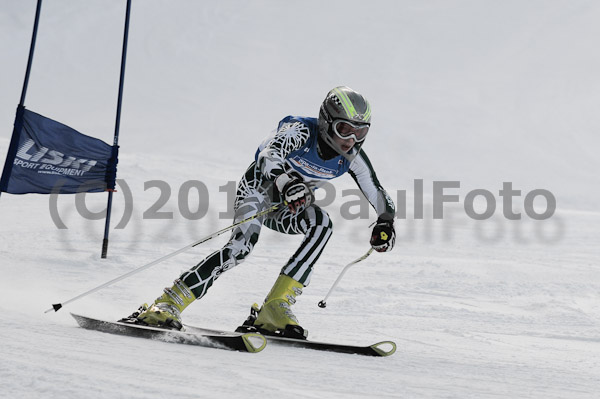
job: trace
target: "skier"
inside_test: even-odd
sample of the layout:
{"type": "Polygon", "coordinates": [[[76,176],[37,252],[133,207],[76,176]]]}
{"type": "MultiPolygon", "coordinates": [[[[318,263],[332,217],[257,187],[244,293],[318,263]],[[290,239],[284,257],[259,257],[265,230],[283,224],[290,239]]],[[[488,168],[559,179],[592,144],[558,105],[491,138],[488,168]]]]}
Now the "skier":
{"type": "Polygon", "coordinates": [[[259,237],[262,225],[285,234],[303,234],[304,238],[300,246],[283,267],[274,285],[260,308],[255,303],[250,316],[241,329],[305,339],[307,335],[290,309],[304,288],[309,284],[314,266],[332,234],[332,223],[326,211],[315,205],[313,191],[318,183],[335,178],[349,172],[376,211],[378,216],[369,242],[376,251],[387,252],[393,248],[395,240],[394,220],[395,208],[392,200],[381,186],[366,154],[361,148],[367,136],[371,121],[371,108],[369,102],[359,93],[342,85],[331,90],[321,105],[318,118],[289,116],[280,121],[277,130],[259,146],[253,162],[242,177],[237,187],[234,220],[238,222],[281,202],[278,210],[235,227],[226,245],[183,274],[150,306],[146,304],[123,321],[175,329],[182,329],[180,313],[195,300],[202,298],[221,273],[238,265],[250,254],[259,237]]]}

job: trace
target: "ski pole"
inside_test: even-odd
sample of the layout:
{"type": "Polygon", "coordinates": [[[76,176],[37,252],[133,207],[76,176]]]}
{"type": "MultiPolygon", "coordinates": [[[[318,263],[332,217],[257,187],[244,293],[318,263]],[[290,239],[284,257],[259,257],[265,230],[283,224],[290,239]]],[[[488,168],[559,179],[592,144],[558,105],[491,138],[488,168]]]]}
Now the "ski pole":
{"type": "Polygon", "coordinates": [[[367,253],[345,266],[340,274],[337,278],[327,294],[324,299],[319,302],[318,305],[321,309],[326,307],[326,301],[332,292],[344,275],[349,268],[357,263],[358,263],[364,260],[373,252],[373,248],[370,248],[367,253]]]}
{"type": "Polygon", "coordinates": [[[45,313],[51,312],[53,310],[56,312],[65,305],[91,294],[99,290],[107,287],[117,282],[127,278],[166,260],[201,244],[226,232],[238,226],[265,215],[278,209],[279,205],[278,204],[259,212],[254,215],[233,224],[207,236],[189,245],[171,253],[120,276],[68,300],[57,304],[53,304],[52,307],[44,312],[45,313]]]}

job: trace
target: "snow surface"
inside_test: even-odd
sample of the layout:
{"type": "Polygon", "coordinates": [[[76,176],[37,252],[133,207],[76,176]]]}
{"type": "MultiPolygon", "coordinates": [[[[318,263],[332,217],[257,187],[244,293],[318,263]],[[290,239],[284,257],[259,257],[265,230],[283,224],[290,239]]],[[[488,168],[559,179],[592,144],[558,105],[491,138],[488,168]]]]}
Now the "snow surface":
{"type": "MultiPolygon", "coordinates": [[[[104,221],[83,219],[75,209],[74,195],[58,198],[58,212],[68,229],[58,229],[52,221],[48,196],[3,194],[0,200],[0,312],[0,396],[8,398],[288,397],[309,398],[413,397],[418,398],[595,398],[600,390],[599,230],[600,58],[598,51],[600,4],[594,1],[302,1],[175,1],[133,1],[120,145],[119,178],[124,179],[134,195],[132,217],[126,227],[112,230],[108,260],[99,259],[104,221]],[[394,252],[374,255],[350,269],[323,309],[317,307],[343,266],[367,252],[370,220],[345,220],[341,215],[342,190],[356,188],[349,177],[338,179],[336,200],[328,208],[336,230],[295,310],[313,339],[365,345],[390,338],[398,344],[398,352],[390,358],[369,358],[271,346],[256,355],[119,337],[78,328],[68,311],[112,319],[122,317],[158,295],[173,279],[227,241],[222,237],[67,306],[58,313],[43,313],[52,303],[61,302],[186,245],[231,223],[217,215],[227,210],[227,195],[218,188],[241,177],[260,141],[288,114],[315,115],[328,89],[343,83],[364,93],[373,103],[373,128],[365,146],[385,187],[394,195],[406,189],[406,220],[397,220],[398,242],[394,252]],[[444,220],[432,220],[432,181],[461,181],[461,188],[447,191],[463,199],[471,189],[488,189],[498,201],[495,217],[481,222],[468,218],[460,204],[446,205],[444,220]],[[185,220],[177,207],[180,186],[189,179],[204,182],[210,195],[208,215],[199,220],[185,220]],[[524,214],[523,197],[533,189],[549,189],[557,199],[556,215],[545,221],[535,221],[524,214]],[[143,187],[150,180],[166,181],[173,191],[161,211],[173,212],[173,219],[143,219],[143,215],[159,198],[159,189],[143,187]],[[512,206],[524,216],[519,222],[504,219],[499,191],[506,180],[523,193],[512,206]],[[425,218],[413,219],[413,179],[424,179],[425,218]]],[[[112,143],[125,1],[45,1],[26,107],[112,143]]],[[[301,239],[264,231],[254,253],[244,264],[222,276],[204,299],[184,312],[186,323],[229,330],[243,321],[252,302],[261,302],[285,262],[301,239]]],[[[0,154],[6,154],[27,58],[36,1],[0,1],[0,127],[0,154]]],[[[86,197],[87,207],[96,213],[105,208],[106,195],[95,193],[86,197]]],[[[125,202],[122,189],[115,197],[112,228],[123,218],[125,202]]],[[[189,209],[198,209],[198,195],[192,190],[189,195],[189,209]]],[[[536,209],[543,210],[545,201],[535,201],[536,209]]]]}

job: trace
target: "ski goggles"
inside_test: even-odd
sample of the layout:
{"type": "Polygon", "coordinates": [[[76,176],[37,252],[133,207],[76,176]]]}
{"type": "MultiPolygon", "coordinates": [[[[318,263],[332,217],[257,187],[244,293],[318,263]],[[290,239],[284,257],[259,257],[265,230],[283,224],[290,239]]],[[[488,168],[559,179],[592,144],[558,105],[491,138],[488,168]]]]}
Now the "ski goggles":
{"type": "Polygon", "coordinates": [[[343,139],[348,139],[353,138],[356,142],[360,142],[364,141],[367,135],[369,128],[369,124],[357,124],[344,120],[339,119],[334,121],[332,126],[334,131],[337,136],[343,139]]]}

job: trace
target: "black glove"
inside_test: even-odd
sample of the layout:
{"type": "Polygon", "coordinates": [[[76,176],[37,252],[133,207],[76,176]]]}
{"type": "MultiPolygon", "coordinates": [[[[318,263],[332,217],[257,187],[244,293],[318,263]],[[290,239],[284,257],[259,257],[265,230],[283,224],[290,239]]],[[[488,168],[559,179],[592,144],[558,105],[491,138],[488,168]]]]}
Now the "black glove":
{"type": "Polygon", "coordinates": [[[370,241],[372,248],[379,252],[387,252],[391,251],[394,246],[395,242],[395,230],[393,224],[393,220],[385,220],[380,217],[377,221],[373,229],[370,241]]]}
{"type": "Polygon", "coordinates": [[[314,196],[312,191],[297,172],[288,173],[284,173],[275,180],[276,185],[283,198],[284,202],[293,214],[301,212],[314,202],[314,196]]]}

